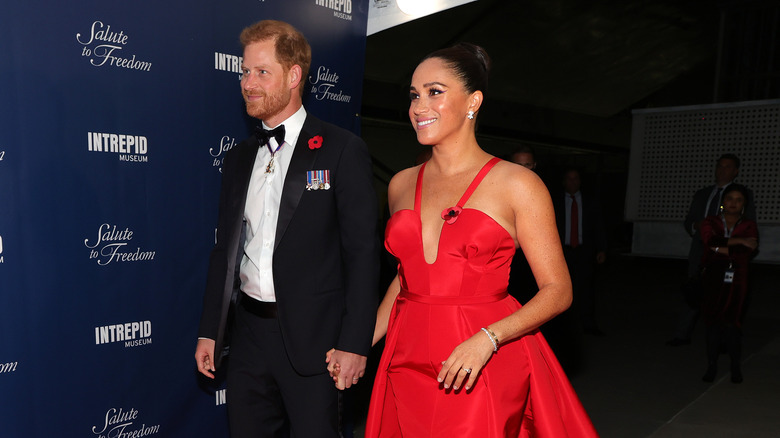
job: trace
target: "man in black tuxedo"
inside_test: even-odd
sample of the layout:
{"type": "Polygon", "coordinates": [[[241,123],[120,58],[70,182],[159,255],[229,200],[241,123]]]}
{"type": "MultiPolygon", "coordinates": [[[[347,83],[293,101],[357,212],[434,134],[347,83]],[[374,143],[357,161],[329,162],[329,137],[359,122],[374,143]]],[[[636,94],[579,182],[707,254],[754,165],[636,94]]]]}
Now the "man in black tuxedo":
{"type": "Polygon", "coordinates": [[[301,101],[311,60],[311,50],[303,35],[287,23],[265,20],[244,29],[240,37],[244,47],[241,86],[248,114],[263,121],[256,134],[229,151],[225,157],[218,218],[217,241],[211,255],[195,357],[199,372],[212,379],[229,339],[229,358],[227,362],[227,406],[232,437],[338,437],[338,393],[326,368],[326,352],[335,347],[332,358],[340,367],[336,388],[349,388],[363,376],[373,334],[377,304],[378,246],[376,239],[377,211],[370,157],[365,143],[353,134],[307,114],[301,101]]]}
{"type": "Polygon", "coordinates": [[[605,262],[606,256],[606,234],[600,204],[597,198],[581,192],[581,175],[578,169],[568,169],[564,174],[563,182],[564,194],[555,197],[554,202],[557,224],[565,256],[572,280],[573,290],[573,308],[579,314],[585,334],[603,335],[596,322],[595,311],[595,296],[594,281],[596,266],[605,262]]]}
{"type": "MultiPolygon", "coordinates": [[[[740,160],[736,155],[728,153],[720,156],[716,162],[715,177],[715,184],[702,188],[695,193],[684,222],[685,231],[692,237],[688,257],[688,279],[682,290],[689,296],[685,307],[681,312],[674,337],[665,344],[672,346],[688,345],[691,341],[691,337],[700,313],[700,309],[697,301],[701,260],[703,251],[703,245],[699,231],[699,226],[705,217],[718,214],[722,201],[722,194],[724,189],[733,183],[739,172],[740,160]]],[[[755,207],[752,201],[752,192],[748,192],[749,197],[745,217],[752,220],[756,218],[755,207]]]]}

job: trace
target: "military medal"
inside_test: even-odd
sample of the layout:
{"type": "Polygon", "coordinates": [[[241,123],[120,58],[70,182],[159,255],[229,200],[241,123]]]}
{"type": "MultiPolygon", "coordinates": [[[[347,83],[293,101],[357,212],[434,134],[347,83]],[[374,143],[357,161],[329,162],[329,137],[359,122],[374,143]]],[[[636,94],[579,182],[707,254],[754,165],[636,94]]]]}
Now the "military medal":
{"type": "Polygon", "coordinates": [[[314,189],[314,181],[315,177],[313,171],[307,171],[307,179],[306,190],[310,190],[309,191],[314,189]]]}
{"type": "Polygon", "coordinates": [[[279,151],[283,145],[285,143],[283,142],[281,143],[274,149],[271,148],[270,141],[267,145],[269,151],[271,155],[270,161],[266,167],[265,172],[267,174],[273,173],[275,168],[275,153],[279,151]]]}
{"type": "Polygon", "coordinates": [[[330,183],[330,170],[314,170],[312,171],[307,171],[307,179],[306,190],[329,190],[331,186],[330,183]]]}

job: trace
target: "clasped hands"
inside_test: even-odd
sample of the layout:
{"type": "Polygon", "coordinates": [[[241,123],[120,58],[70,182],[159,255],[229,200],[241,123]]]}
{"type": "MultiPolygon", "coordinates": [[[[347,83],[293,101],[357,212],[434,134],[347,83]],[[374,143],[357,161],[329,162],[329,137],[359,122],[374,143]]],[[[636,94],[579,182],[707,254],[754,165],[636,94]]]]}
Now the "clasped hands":
{"type": "Polygon", "coordinates": [[[326,361],[329,374],[335,383],[337,389],[341,390],[349,388],[353,385],[358,383],[359,379],[363,377],[365,372],[367,357],[361,355],[340,350],[332,349],[326,353],[326,361]]]}
{"type": "MultiPolygon", "coordinates": [[[[741,245],[746,247],[751,250],[755,250],[758,246],[758,239],[754,237],[737,237],[735,238],[730,238],[729,241],[737,245],[741,245]]],[[[710,249],[717,252],[719,248],[728,248],[727,246],[723,247],[719,247],[711,246],[710,249]]]]}
{"type": "MultiPolygon", "coordinates": [[[[480,331],[456,347],[447,359],[442,362],[442,367],[437,377],[437,381],[446,390],[450,388],[456,391],[465,383],[466,392],[473,387],[479,373],[491,357],[493,353],[493,346],[488,337],[480,331]]],[[[328,363],[328,370],[338,389],[348,388],[357,383],[364,374],[366,357],[333,349],[326,353],[326,363],[328,363]],[[359,372],[355,372],[354,368],[348,370],[341,360],[342,355],[356,356],[362,359],[362,366],[359,372]]]]}

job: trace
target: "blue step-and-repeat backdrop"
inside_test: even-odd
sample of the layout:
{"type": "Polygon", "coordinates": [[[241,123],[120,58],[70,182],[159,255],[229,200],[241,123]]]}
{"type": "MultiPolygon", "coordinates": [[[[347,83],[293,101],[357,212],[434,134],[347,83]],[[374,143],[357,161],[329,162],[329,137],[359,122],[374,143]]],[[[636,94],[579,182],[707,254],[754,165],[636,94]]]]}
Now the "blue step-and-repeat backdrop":
{"type": "Polygon", "coordinates": [[[246,117],[238,83],[242,50],[237,36],[244,27],[262,19],[280,19],[300,28],[312,45],[313,59],[304,104],[311,114],[358,132],[368,2],[344,0],[121,1],[113,0],[68,2],[31,0],[8,3],[0,14],[0,437],[195,437],[227,435],[224,384],[197,377],[194,352],[209,250],[214,242],[221,162],[226,151],[249,135],[256,121],[246,117]]]}

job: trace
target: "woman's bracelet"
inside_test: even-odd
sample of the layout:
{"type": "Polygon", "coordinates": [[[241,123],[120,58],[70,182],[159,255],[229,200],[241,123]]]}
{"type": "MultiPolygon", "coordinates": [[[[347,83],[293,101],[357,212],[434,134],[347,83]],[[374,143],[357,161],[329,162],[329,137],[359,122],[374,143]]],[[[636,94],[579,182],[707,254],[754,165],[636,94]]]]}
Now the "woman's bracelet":
{"type": "Polygon", "coordinates": [[[499,344],[498,339],[494,332],[491,330],[487,328],[484,327],[480,329],[485,332],[488,336],[494,348],[494,352],[498,352],[499,344]]]}

